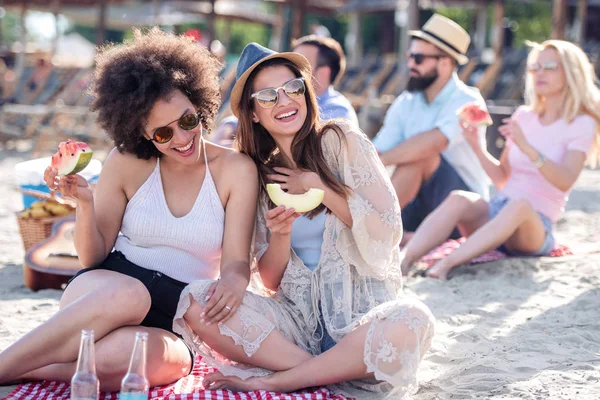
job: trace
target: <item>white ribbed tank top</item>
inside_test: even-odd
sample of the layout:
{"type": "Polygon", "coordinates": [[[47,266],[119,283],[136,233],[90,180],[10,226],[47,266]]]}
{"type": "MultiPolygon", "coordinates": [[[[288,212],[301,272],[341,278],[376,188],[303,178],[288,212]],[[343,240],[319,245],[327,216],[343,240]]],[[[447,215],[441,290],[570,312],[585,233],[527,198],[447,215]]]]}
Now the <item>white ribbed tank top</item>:
{"type": "Polygon", "coordinates": [[[122,252],[129,261],[144,268],[160,272],[174,279],[187,283],[200,279],[217,279],[219,272],[223,237],[225,213],[209,169],[206,154],[205,141],[201,138],[206,168],[205,177],[197,198],[190,212],[184,216],[178,218],[173,216],[167,205],[161,178],[159,158],[153,171],[127,204],[124,214],[120,233],[115,244],[115,250],[122,252]]]}

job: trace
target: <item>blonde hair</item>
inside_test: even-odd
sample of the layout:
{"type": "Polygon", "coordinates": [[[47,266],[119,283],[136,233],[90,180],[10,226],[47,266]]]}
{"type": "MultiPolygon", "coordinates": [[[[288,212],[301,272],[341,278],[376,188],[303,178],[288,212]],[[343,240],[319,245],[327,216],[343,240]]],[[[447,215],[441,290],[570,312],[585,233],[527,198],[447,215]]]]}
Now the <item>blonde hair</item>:
{"type": "MultiPolygon", "coordinates": [[[[547,40],[542,43],[526,42],[532,48],[527,59],[528,65],[536,62],[539,55],[545,49],[554,49],[557,53],[564,71],[566,83],[565,96],[562,118],[569,122],[573,121],[579,115],[588,115],[596,121],[596,128],[594,144],[588,158],[588,163],[594,167],[600,162],[600,89],[596,84],[596,75],[592,64],[586,54],[576,45],[570,42],[559,40],[547,40]]],[[[532,74],[526,72],[525,87],[525,103],[535,112],[539,114],[545,111],[545,99],[534,91],[534,78],[532,74]]]]}

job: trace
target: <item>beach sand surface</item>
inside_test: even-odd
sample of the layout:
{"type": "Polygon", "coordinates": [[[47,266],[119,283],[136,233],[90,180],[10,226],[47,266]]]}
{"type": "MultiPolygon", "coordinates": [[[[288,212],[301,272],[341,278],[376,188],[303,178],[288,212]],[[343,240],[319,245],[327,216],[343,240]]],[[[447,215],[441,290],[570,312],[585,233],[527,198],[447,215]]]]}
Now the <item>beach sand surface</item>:
{"type": "MultiPolygon", "coordinates": [[[[407,294],[425,301],[437,319],[437,328],[433,345],[422,364],[420,371],[421,387],[414,399],[600,399],[600,269],[600,171],[585,170],[576,185],[565,213],[557,225],[556,235],[560,243],[568,245],[578,254],[560,258],[516,258],[459,268],[448,282],[422,278],[411,279],[406,284],[407,294]]],[[[33,292],[24,286],[22,277],[23,249],[14,213],[20,205],[20,194],[15,192],[14,165],[30,157],[29,152],[12,148],[0,150],[0,271],[0,351],[57,312],[61,291],[45,290],[33,292]]],[[[0,387],[0,398],[9,393],[14,387],[0,387]]]]}

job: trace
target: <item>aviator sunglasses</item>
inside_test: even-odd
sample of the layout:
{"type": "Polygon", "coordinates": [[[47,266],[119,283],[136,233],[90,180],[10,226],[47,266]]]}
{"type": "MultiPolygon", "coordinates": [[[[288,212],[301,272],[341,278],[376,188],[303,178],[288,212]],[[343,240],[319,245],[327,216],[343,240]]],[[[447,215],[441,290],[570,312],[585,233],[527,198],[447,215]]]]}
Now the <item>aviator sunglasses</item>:
{"type": "Polygon", "coordinates": [[[304,77],[293,79],[287,82],[283,86],[276,88],[267,88],[251,94],[251,98],[255,98],[260,106],[264,108],[272,108],[277,104],[279,97],[279,90],[283,89],[287,96],[293,99],[299,98],[301,96],[305,93],[304,77]]]}
{"type": "Polygon", "coordinates": [[[555,61],[546,61],[548,62],[540,63],[538,62],[528,65],[528,70],[533,73],[542,71],[554,71],[558,69],[558,63],[555,61]]]}
{"type": "Polygon", "coordinates": [[[200,123],[200,119],[199,112],[195,113],[186,114],[164,126],[158,128],[153,132],[153,136],[151,140],[156,142],[162,144],[166,143],[172,139],[174,135],[174,129],[168,126],[176,121],[179,127],[184,130],[189,131],[197,127],[200,123]]]}

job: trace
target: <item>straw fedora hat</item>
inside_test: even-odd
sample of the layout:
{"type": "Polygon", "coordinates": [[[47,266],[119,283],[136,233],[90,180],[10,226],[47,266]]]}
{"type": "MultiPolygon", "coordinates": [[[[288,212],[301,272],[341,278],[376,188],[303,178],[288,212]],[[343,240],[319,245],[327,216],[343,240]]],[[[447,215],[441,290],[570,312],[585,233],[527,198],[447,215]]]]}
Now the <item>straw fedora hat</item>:
{"type": "Polygon", "coordinates": [[[242,94],[245,84],[252,71],[262,63],[268,60],[278,58],[286,59],[297,65],[301,69],[306,69],[310,71],[310,65],[307,59],[303,56],[297,53],[287,52],[279,53],[253,42],[247,45],[243,50],[239,59],[236,71],[236,80],[230,96],[230,106],[234,115],[239,118],[239,111],[242,94]]]}
{"type": "Polygon", "coordinates": [[[416,37],[427,41],[452,56],[461,66],[468,62],[468,57],[465,56],[471,40],[469,35],[460,25],[448,18],[438,14],[434,14],[425,24],[421,30],[413,30],[408,32],[410,36],[416,37]]]}

